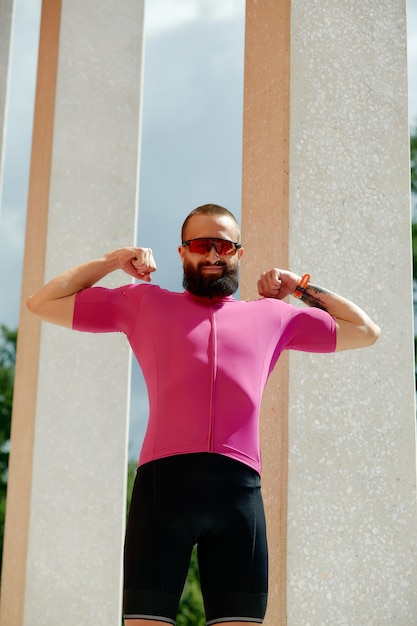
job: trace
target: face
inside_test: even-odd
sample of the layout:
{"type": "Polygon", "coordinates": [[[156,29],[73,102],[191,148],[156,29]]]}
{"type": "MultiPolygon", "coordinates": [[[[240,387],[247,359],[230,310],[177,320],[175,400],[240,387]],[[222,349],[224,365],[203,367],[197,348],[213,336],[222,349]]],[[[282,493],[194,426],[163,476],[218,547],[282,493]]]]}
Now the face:
{"type": "MultiPolygon", "coordinates": [[[[242,247],[233,254],[219,255],[213,245],[206,254],[192,253],[188,246],[180,246],[179,251],[183,264],[184,273],[183,282],[184,288],[195,295],[202,297],[208,297],[225,296],[233,294],[238,289],[238,278],[239,262],[243,252],[242,247]]],[[[237,242],[239,237],[238,229],[233,219],[228,216],[214,215],[197,215],[192,216],[187,223],[184,240],[188,240],[203,237],[225,239],[237,242]]]]}

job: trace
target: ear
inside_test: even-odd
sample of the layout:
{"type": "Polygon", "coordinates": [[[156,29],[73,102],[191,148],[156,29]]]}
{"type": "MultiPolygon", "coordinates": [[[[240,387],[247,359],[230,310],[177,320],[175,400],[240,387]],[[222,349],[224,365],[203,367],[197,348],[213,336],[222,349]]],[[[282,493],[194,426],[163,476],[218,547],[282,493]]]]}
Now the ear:
{"type": "Polygon", "coordinates": [[[237,250],[238,260],[240,261],[242,256],[244,252],[244,248],[239,248],[238,252],[237,250]]]}
{"type": "Polygon", "coordinates": [[[181,258],[181,261],[184,262],[185,253],[185,249],[184,246],[179,246],[178,249],[179,254],[181,258]]]}

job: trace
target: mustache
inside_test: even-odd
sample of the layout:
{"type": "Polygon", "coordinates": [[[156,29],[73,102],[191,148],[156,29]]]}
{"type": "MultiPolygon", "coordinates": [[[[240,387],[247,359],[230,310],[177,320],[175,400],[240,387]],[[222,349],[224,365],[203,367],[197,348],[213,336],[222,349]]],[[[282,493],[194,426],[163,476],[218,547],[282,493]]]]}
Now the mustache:
{"type": "Polygon", "coordinates": [[[227,264],[219,260],[214,263],[204,262],[199,263],[199,268],[206,267],[226,267],[227,265],[227,264]]]}

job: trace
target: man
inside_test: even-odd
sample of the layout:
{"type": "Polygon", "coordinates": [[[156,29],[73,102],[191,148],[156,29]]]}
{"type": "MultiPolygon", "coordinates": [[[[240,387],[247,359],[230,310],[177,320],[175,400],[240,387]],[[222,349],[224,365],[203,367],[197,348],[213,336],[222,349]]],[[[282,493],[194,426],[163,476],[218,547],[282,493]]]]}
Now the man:
{"type": "Polygon", "coordinates": [[[121,248],[60,274],[27,301],[29,309],[44,320],[88,332],[124,331],[144,373],[149,395],[150,414],[131,503],[125,541],[124,614],[127,626],[142,626],[174,624],[193,545],[197,543],[201,583],[208,625],[250,626],[264,622],[267,596],[267,552],[265,522],[260,488],[259,407],[263,388],[282,350],[291,349],[315,352],[330,352],[369,346],[377,340],[380,330],[358,306],[343,297],[309,284],[309,277],[275,268],[261,274],[258,284],[260,299],[249,303],[235,300],[233,294],[238,286],[238,269],[243,253],[238,222],[228,210],[217,205],[204,205],[191,212],[184,222],[179,250],[184,272],[184,293],[173,293],[148,284],[129,284],[113,290],[92,285],[117,268],[149,284],[156,269],[150,248],[121,248]],[[294,307],[281,300],[291,294],[301,298],[309,307],[294,307]]]}

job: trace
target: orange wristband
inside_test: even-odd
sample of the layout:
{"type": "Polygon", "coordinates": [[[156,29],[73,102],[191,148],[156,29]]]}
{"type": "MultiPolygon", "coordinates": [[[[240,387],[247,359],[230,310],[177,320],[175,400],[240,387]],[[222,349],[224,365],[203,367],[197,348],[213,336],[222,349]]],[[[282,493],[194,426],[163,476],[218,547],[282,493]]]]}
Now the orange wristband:
{"type": "Polygon", "coordinates": [[[304,274],[301,279],[300,283],[296,288],[293,294],[295,298],[301,298],[303,295],[307,287],[310,280],[310,275],[308,274],[304,274]]]}

